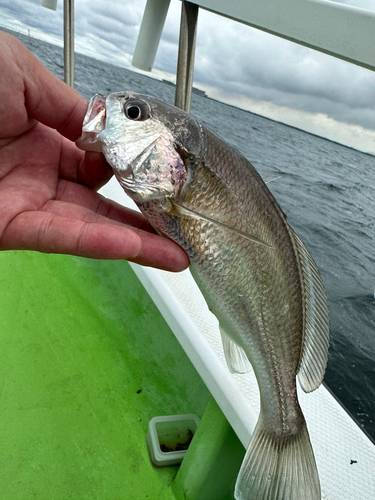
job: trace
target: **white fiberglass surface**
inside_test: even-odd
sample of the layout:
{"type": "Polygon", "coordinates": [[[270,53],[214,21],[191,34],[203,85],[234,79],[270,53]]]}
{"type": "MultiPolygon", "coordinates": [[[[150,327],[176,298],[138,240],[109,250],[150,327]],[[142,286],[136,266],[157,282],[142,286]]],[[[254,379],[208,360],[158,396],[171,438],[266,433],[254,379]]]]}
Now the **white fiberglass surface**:
{"type": "MultiPolygon", "coordinates": [[[[259,413],[259,394],[254,374],[232,375],[227,368],[221,343],[221,338],[217,320],[209,311],[199,290],[188,270],[181,273],[170,273],[132,264],[133,269],[169,325],[245,447],[249,442],[259,413]]],[[[318,467],[322,488],[322,499],[337,500],[373,500],[375,496],[375,446],[323,385],[317,390],[309,395],[299,391],[300,402],[306,419],[318,467]]],[[[133,202],[125,194],[114,178],[100,191],[103,195],[131,208],[136,208],[133,202]]]]}

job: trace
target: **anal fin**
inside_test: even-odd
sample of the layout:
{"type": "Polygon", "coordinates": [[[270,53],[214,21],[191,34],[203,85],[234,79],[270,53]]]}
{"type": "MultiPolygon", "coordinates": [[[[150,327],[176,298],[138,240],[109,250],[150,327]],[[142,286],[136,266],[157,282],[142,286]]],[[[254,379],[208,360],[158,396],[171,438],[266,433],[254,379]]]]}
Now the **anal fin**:
{"type": "Polygon", "coordinates": [[[225,358],[229,369],[231,373],[237,373],[242,374],[250,372],[253,369],[243,349],[234,342],[220,325],[220,330],[224,352],[225,358]]]}

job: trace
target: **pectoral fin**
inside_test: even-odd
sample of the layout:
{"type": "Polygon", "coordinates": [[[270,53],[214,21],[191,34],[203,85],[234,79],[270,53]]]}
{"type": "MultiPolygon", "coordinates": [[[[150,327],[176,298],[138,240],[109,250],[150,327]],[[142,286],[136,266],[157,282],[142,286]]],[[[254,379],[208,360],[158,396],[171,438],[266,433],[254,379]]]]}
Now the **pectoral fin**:
{"type": "Polygon", "coordinates": [[[242,374],[250,372],[253,369],[245,353],[242,348],[235,343],[228,335],[220,325],[220,330],[224,352],[224,353],[228,367],[231,373],[238,373],[242,374]]]}
{"type": "Polygon", "coordinates": [[[175,213],[181,216],[204,220],[228,230],[234,232],[242,237],[251,241],[255,243],[263,245],[271,248],[271,245],[265,242],[256,236],[242,231],[238,229],[220,222],[208,216],[194,210],[186,207],[179,203],[175,201],[169,200],[174,208],[174,213],[175,213]]]}

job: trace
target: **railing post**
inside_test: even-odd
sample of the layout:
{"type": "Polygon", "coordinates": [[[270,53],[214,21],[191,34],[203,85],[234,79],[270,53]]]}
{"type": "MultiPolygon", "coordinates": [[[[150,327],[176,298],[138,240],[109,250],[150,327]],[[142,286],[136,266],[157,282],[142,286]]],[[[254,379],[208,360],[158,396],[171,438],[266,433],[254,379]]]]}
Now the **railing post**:
{"type": "Polygon", "coordinates": [[[145,71],[151,71],[153,66],[156,54],[170,3],[170,0],[148,0],[145,9],[142,21],[132,62],[132,65],[145,71]]]}
{"type": "Polygon", "coordinates": [[[180,32],[178,60],[176,86],[175,105],[188,113],[190,110],[191,97],[193,82],[194,62],[196,39],[198,12],[199,6],[184,0],[182,2],[180,32]]]}
{"type": "Polygon", "coordinates": [[[73,88],[74,86],[74,0],[64,0],[64,81],[73,88]]]}

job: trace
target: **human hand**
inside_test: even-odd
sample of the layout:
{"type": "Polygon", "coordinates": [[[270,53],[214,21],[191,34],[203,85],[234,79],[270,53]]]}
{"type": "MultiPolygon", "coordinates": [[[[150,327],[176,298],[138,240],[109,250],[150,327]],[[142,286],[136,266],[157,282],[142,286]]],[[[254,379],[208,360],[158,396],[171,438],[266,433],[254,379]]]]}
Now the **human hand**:
{"type": "Polygon", "coordinates": [[[88,105],[84,98],[53,75],[17,40],[9,35],[0,31],[0,250],[13,249],[35,250],[48,253],[62,253],[100,259],[123,259],[172,271],[180,271],[190,264],[186,253],[172,241],[157,235],[140,213],[122,207],[95,192],[113,175],[102,154],[90,152],[85,153],[77,148],[73,142],[81,135],[82,122],[88,105]]]}

